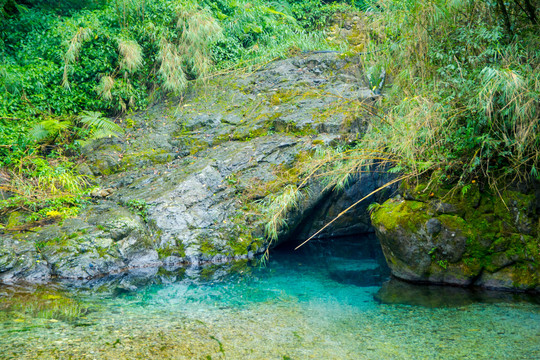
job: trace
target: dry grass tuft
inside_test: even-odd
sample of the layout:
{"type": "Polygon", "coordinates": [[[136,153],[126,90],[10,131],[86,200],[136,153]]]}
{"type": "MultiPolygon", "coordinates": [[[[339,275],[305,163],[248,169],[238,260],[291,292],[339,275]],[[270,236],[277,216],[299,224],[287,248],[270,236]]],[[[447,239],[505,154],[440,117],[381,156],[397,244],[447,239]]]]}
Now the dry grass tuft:
{"type": "Polygon", "coordinates": [[[142,63],[143,63],[142,50],[141,46],[134,40],[127,40],[121,39],[118,43],[118,47],[121,58],[120,61],[120,68],[130,73],[134,72],[141,67],[142,63]]]}

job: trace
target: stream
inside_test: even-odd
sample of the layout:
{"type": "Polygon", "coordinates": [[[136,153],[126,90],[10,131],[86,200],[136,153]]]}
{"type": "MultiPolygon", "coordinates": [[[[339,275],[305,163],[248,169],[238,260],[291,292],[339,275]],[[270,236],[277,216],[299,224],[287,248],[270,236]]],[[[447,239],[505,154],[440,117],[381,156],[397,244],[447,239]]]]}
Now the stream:
{"type": "Polygon", "coordinates": [[[527,295],[429,286],[415,286],[392,279],[377,241],[372,235],[337,239],[312,241],[295,252],[289,245],[274,249],[265,263],[259,259],[234,263],[161,269],[148,268],[86,282],[58,282],[44,286],[0,286],[0,359],[341,359],[540,359],[540,298],[527,295]]]}

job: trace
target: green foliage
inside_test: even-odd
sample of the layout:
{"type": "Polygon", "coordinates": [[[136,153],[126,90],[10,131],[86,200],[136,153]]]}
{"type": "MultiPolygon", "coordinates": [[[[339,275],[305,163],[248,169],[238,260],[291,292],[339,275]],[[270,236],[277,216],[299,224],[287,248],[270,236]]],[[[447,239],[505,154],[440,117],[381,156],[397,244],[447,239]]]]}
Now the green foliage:
{"type": "Polygon", "coordinates": [[[505,25],[505,17],[495,2],[426,0],[420,1],[398,0],[380,0],[366,19],[373,30],[369,35],[371,39],[365,59],[365,69],[384,68],[394,82],[385,89],[382,105],[388,112],[372,122],[372,128],[361,148],[382,149],[391,154],[398,163],[394,168],[410,175],[442,170],[440,180],[462,187],[473,179],[480,178],[486,184],[493,186],[536,177],[540,154],[540,95],[538,23],[531,20],[523,9],[515,8],[513,2],[507,10],[512,24],[511,32],[505,25]]]}
{"type": "Polygon", "coordinates": [[[351,6],[362,9],[366,7],[365,1],[348,1],[342,2],[336,1],[310,0],[289,0],[291,11],[293,15],[298,21],[298,22],[303,28],[311,30],[320,29],[324,29],[328,22],[336,12],[340,11],[344,12],[348,12],[351,10],[351,6]]]}
{"type": "Polygon", "coordinates": [[[66,13],[63,5],[52,6],[52,2],[34,1],[30,10],[16,13],[0,24],[0,54],[4,60],[0,68],[0,85],[6,92],[0,103],[0,114],[11,115],[21,113],[27,115],[49,112],[58,115],[78,113],[82,110],[115,113],[147,106],[149,93],[169,91],[180,93],[187,87],[187,81],[206,76],[213,67],[212,61],[218,62],[220,68],[260,58],[270,58],[284,54],[288,47],[295,45],[303,49],[325,47],[321,36],[307,34],[297,22],[287,3],[255,1],[208,0],[200,5],[194,2],[179,2],[172,0],[149,0],[143,1],[117,0],[101,4],[79,6],[66,13]]]}
{"type": "Polygon", "coordinates": [[[91,141],[107,137],[115,137],[124,132],[123,129],[118,125],[112,121],[102,116],[100,112],[85,111],[78,117],[59,118],[51,117],[38,123],[31,128],[28,134],[31,140],[38,143],[42,142],[54,143],[58,146],[63,144],[68,146],[72,144],[83,146],[87,144],[91,141]]]}
{"type": "Polygon", "coordinates": [[[90,182],[88,178],[78,174],[76,170],[76,165],[65,159],[45,158],[33,155],[20,159],[14,168],[3,173],[0,189],[13,195],[9,197],[0,199],[0,220],[5,219],[14,211],[22,210],[31,214],[25,221],[30,222],[46,218],[63,218],[76,215],[80,207],[84,202],[83,192],[90,182]]]}
{"type": "MultiPolygon", "coordinates": [[[[362,60],[366,75],[363,85],[383,92],[378,99],[378,106],[369,110],[371,117],[370,127],[362,139],[357,140],[353,148],[329,149],[313,160],[313,170],[301,175],[305,178],[328,175],[328,186],[343,188],[352,174],[370,170],[375,166],[403,175],[382,186],[379,191],[393,182],[413,177],[433,175],[431,179],[461,190],[464,196],[471,188],[470,184],[479,181],[482,186],[503,187],[517,180],[530,180],[539,175],[540,149],[540,43],[538,35],[540,28],[527,11],[515,7],[515,2],[511,3],[506,16],[497,3],[462,0],[379,0],[369,10],[369,16],[364,16],[366,30],[361,36],[368,39],[362,60]],[[381,76],[384,72],[392,82],[381,89],[381,76]],[[512,27],[505,26],[509,19],[512,27]]],[[[272,211],[283,219],[282,212],[294,205],[294,199],[289,199],[272,211]]],[[[267,234],[271,239],[277,235],[275,221],[268,224],[267,234]]],[[[448,262],[439,259],[438,264],[445,269],[448,262]]],[[[351,105],[362,107],[358,102],[351,101],[351,105]]]]}
{"type": "Polygon", "coordinates": [[[42,217],[50,210],[66,213],[77,206],[69,202],[81,195],[88,181],[76,173],[76,167],[65,156],[76,156],[79,149],[90,141],[120,134],[121,130],[114,122],[103,117],[144,108],[152,101],[168,93],[182,95],[191,81],[205,80],[213,72],[247,68],[286,55],[292,48],[296,51],[328,49],[323,31],[307,32],[309,19],[317,19],[315,28],[319,28],[339,6],[324,4],[316,1],[208,0],[202,2],[169,0],[71,0],[60,2],[48,0],[0,0],[0,169],[9,175],[8,188],[12,190],[20,188],[15,196],[5,200],[0,209],[0,215],[16,209],[18,204],[42,217]],[[49,205],[50,201],[64,199],[64,205],[49,205]],[[51,169],[49,178],[44,174],[51,169]]]}
{"type": "Polygon", "coordinates": [[[377,210],[381,205],[379,203],[375,202],[371,203],[367,208],[367,209],[370,214],[377,210]]]}
{"type": "MultiPolygon", "coordinates": [[[[207,0],[201,3],[170,0],[148,0],[142,1],[124,0],[84,2],[80,1],[56,2],[43,0],[25,1],[26,11],[18,11],[11,0],[3,3],[3,8],[9,8],[9,14],[0,24],[0,141],[0,162],[9,165],[19,149],[29,142],[24,136],[25,131],[44,119],[79,115],[84,111],[98,111],[110,115],[146,107],[150,100],[169,92],[181,94],[192,80],[205,78],[212,70],[245,67],[285,55],[289,49],[311,50],[328,48],[322,33],[309,33],[301,28],[287,2],[277,2],[222,0],[207,0]]],[[[56,132],[62,124],[51,122],[49,128],[56,132]]]]}
{"type": "Polygon", "coordinates": [[[145,222],[147,221],[148,211],[148,205],[145,200],[133,199],[128,201],[125,205],[132,211],[136,214],[140,216],[145,222]]]}

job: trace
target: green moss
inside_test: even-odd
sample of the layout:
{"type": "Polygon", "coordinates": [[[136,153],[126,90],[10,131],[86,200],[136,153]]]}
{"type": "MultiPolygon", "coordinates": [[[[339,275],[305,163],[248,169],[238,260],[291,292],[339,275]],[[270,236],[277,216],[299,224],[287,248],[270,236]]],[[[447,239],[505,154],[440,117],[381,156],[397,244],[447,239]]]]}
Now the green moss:
{"type": "Polygon", "coordinates": [[[484,270],[490,273],[502,271],[508,273],[512,278],[517,289],[530,288],[538,285],[540,239],[536,220],[528,217],[530,205],[534,200],[534,195],[517,193],[513,191],[505,191],[500,195],[481,191],[475,183],[468,186],[466,192],[446,187],[428,187],[426,183],[414,184],[403,183],[400,190],[421,201],[387,201],[372,213],[373,224],[390,230],[401,227],[411,232],[415,232],[427,217],[429,211],[428,204],[434,201],[440,201],[454,205],[458,210],[458,214],[434,214],[442,223],[444,228],[459,231],[467,238],[465,254],[460,261],[454,264],[447,264],[434,247],[430,253],[435,266],[444,268],[450,266],[466,276],[475,276],[484,270]]]}
{"type": "Polygon", "coordinates": [[[25,222],[25,217],[21,212],[15,211],[10,214],[8,218],[7,223],[5,226],[7,228],[13,228],[24,224],[25,222]]]}
{"type": "Polygon", "coordinates": [[[153,149],[147,149],[139,151],[124,154],[119,167],[119,171],[124,171],[132,167],[137,166],[140,161],[143,160],[147,161],[151,164],[162,164],[173,160],[172,155],[167,153],[164,149],[157,150],[153,149]]]}
{"type": "Polygon", "coordinates": [[[248,247],[250,246],[251,242],[251,238],[250,234],[248,239],[245,235],[241,236],[230,238],[228,242],[227,241],[228,246],[230,249],[230,256],[245,255],[248,253],[248,247]]]}
{"type": "Polygon", "coordinates": [[[176,256],[181,258],[185,257],[185,245],[182,243],[177,241],[177,245],[167,245],[166,247],[157,249],[158,255],[161,260],[166,258],[170,256],[176,256]]]}
{"type": "Polygon", "coordinates": [[[230,136],[231,140],[238,141],[248,141],[253,139],[256,138],[264,136],[268,134],[268,128],[263,126],[264,127],[254,128],[244,128],[236,130],[230,136]]]}
{"type": "Polygon", "coordinates": [[[400,201],[388,200],[374,211],[372,214],[372,221],[375,226],[382,226],[388,230],[392,230],[399,226],[409,231],[417,231],[431,217],[424,211],[426,208],[426,204],[421,202],[413,201],[400,201]]]}
{"type": "Polygon", "coordinates": [[[437,217],[442,223],[446,228],[453,230],[459,230],[467,232],[469,227],[465,220],[458,216],[454,215],[441,215],[437,217]]]}
{"type": "Polygon", "coordinates": [[[512,277],[513,284],[516,288],[525,289],[532,289],[536,287],[540,284],[540,273],[538,263],[534,263],[522,262],[524,263],[519,263],[514,266],[511,277],[512,277]]]}
{"type": "Polygon", "coordinates": [[[199,243],[199,252],[205,255],[215,256],[216,255],[219,253],[218,249],[216,249],[214,245],[207,240],[204,240],[199,243]]]}
{"type": "Polygon", "coordinates": [[[100,258],[103,258],[107,256],[108,254],[108,249],[100,246],[96,246],[95,249],[98,254],[100,258]]]}
{"type": "Polygon", "coordinates": [[[272,95],[271,95],[269,100],[270,104],[271,104],[275,106],[285,103],[287,103],[294,99],[298,99],[302,98],[307,95],[306,94],[294,89],[279,89],[272,95]]]}
{"type": "Polygon", "coordinates": [[[68,249],[69,241],[70,240],[68,236],[60,236],[62,237],[57,237],[50,239],[40,240],[36,241],[35,246],[38,251],[45,250],[45,249],[54,247],[56,251],[60,252],[61,251],[67,251],[65,252],[71,251],[68,249]]]}

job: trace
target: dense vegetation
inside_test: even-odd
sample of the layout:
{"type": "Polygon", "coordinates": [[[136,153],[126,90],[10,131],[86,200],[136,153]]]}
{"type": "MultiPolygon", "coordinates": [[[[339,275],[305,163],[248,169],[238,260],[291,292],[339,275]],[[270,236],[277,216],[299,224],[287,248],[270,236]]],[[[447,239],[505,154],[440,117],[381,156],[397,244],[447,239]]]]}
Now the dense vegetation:
{"type": "MultiPolygon", "coordinates": [[[[540,180],[540,45],[538,13],[540,6],[533,1],[407,0],[378,0],[365,13],[365,52],[361,60],[366,72],[365,83],[381,94],[378,109],[367,109],[371,116],[370,130],[351,147],[328,150],[314,164],[309,176],[329,174],[329,186],[344,187],[352,174],[372,169],[376,163],[399,175],[397,180],[411,178],[436,186],[448,188],[465,196],[473,184],[496,195],[506,187],[540,180]]],[[[267,225],[267,234],[275,237],[283,215],[301,197],[303,183],[292,187],[274,200],[277,215],[267,225]]],[[[364,105],[356,103],[360,110],[364,105]]]]}
{"type": "MultiPolygon", "coordinates": [[[[365,18],[368,30],[367,51],[363,59],[369,83],[375,89],[386,81],[380,101],[380,112],[372,119],[371,128],[366,137],[357,144],[354,151],[357,160],[344,164],[339,161],[340,155],[327,154],[329,161],[340,163],[346,176],[375,159],[389,162],[392,171],[410,176],[424,175],[439,183],[455,185],[465,191],[470,183],[479,181],[486,187],[501,187],[521,181],[529,182],[540,178],[540,43],[537,2],[517,1],[506,3],[501,1],[437,0],[410,1],[406,0],[379,0],[370,10],[365,18]]],[[[347,159],[352,156],[349,149],[346,154],[347,159]]]]}
{"type": "Polygon", "coordinates": [[[378,1],[378,8],[372,18],[375,49],[384,49],[379,56],[372,56],[369,60],[373,66],[386,69],[393,79],[384,102],[389,112],[382,122],[374,124],[373,135],[381,133],[383,142],[399,161],[398,169],[407,173],[435,172],[433,180],[465,186],[475,179],[490,187],[502,186],[517,181],[529,181],[540,176],[538,169],[540,158],[540,72],[540,39],[538,35],[537,4],[528,1],[443,1],[439,0],[423,1],[378,1]]]}
{"type": "Polygon", "coordinates": [[[85,141],[121,133],[121,128],[103,116],[112,117],[143,108],[165,96],[181,96],[192,81],[201,81],[215,73],[241,69],[298,51],[329,48],[321,29],[329,16],[342,5],[303,0],[274,2],[238,0],[179,1],[175,0],[101,0],[87,1],[73,0],[61,2],[46,0],[1,0],[0,5],[0,89],[0,163],[1,187],[17,195],[6,200],[0,199],[0,215],[19,208],[36,212],[37,218],[50,214],[72,214],[72,207],[81,201],[78,196],[88,183],[88,179],[77,174],[75,156],[85,141]]]}

